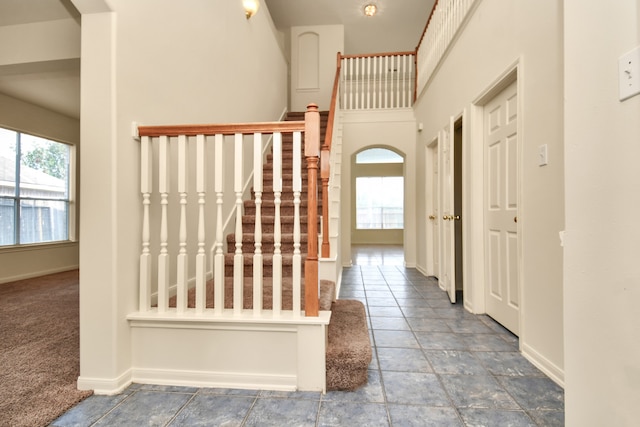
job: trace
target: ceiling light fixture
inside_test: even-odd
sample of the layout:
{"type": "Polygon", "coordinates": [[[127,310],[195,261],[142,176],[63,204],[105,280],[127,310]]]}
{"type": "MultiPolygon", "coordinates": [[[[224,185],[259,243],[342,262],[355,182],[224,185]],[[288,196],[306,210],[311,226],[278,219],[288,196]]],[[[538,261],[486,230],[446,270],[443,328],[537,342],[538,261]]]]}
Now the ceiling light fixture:
{"type": "Polygon", "coordinates": [[[374,4],[369,4],[364,7],[364,13],[367,17],[371,17],[375,15],[377,12],[377,6],[374,4]]]}
{"type": "Polygon", "coordinates": [[[246,17],[247,20],[257,13],[258,10],[260,5],[259,0],[242,0],[243,6],[245,11],[246,17]]]}

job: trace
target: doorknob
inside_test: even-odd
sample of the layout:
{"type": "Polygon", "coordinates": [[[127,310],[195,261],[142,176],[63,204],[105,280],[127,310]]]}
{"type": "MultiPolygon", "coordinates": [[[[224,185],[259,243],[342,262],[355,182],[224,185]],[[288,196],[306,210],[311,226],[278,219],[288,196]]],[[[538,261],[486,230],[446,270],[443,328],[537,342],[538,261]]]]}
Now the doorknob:
{"type": "Polygon", "coordinates": [[[461,216],[460,215],[456,215],[452,217],[453,220],[457,220],[457,221],[461,220],[461,216]]]}
{"type": "Polygon", "coordinates": [[[444,215],[443,218],[443,220],[448,220],[451,218],[447,215],[444,215]]]}
{"type": "Polygon", "coordinates": [[[429,215],[428,219],[429,218],[431,220],[435,220],[436,217],[433,215],[429,215]]]}
{"type": "Polygon", "coordinates": [[[517,223],[518,221],[517,222],[517,217],[518,216],[514,217],[514,222],[517,223]]]}

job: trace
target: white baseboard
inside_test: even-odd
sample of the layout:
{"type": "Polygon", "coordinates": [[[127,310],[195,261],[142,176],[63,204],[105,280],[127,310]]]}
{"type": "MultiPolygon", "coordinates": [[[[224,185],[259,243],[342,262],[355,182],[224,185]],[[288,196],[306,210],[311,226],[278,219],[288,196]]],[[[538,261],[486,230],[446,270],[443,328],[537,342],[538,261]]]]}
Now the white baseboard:
{"type": "Polygon", "coordinates": [[[561,387],[564,388],[564,370],[554,364],[534,349],[525,343],[522,343],[521,350],[522,355],[550,378],[561,387]]]}
{"type": "Polygon", "coordinates": [[[132,370],[129,369],[116,378],[111,379],[87,377],[79,376],[77,382],[77,388],[80,390],[93,390],[95,394],[104,395],[114,395],[120,393],[130,385],[133,381],[132,374],[132,370]]]}
{"type": "Polygon", "coordinates": [[[0,280],[0,284],[29,279],[43,276],[53,274],[74,270],[78,269],[80,265],[72,265],[55,268],[51,269],[37,271],[33,271],[24,274],[1,278],[0,280]]]}
{"type": "Polygon", "coordinates": [[[133,371],[133,381],[139,383],[148,384],[199,387],[206,387],[273,390],[284,391],[296,391],[296,375],[271,375],[216,372],[189,371],[135,368],[133,371]]]}

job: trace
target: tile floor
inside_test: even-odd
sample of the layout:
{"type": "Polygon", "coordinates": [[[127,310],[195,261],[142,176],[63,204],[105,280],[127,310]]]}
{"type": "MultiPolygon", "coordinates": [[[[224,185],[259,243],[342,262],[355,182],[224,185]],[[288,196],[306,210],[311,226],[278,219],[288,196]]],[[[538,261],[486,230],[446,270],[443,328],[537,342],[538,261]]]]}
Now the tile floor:
{"type": "Polygon", "coordinates": [[[51,424],[56,427],[87,426],[372,426],[562,426],[564,422],[564,391],[518,353],[518,339],[488,317],[469,314],[458,304],[452,306],[434,278],[425,277],[415,270],[380,262],[371,263],[355,256],[354,261],[363,264],[344,269],[340,298],[358,299],[367,305],[374,357],[370,367],[368,384],[355,392],[329,392],[324,395],[312,392],[283,392],[153,386],[134,384],[117,396],[92,396],[71,409],[51,424]]]}

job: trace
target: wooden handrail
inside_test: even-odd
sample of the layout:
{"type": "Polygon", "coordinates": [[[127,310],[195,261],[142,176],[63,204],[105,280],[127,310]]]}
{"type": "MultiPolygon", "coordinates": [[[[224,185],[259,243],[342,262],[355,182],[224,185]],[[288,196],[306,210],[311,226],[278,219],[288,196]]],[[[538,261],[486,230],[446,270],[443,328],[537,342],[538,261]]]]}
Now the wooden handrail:
{"type": "Polygon", "coordinates": [[[436,0],[433,6],[420,38],[415,50],[416,52],[416,56],[422,42],[426,33],[431,20],[433,16],[439,1],[440,0],[436,0]]]}
{"type": "Polygon", "coordinates": [[[341,55],[341,59],[361,58],[376,57],[399,56],[404,56],[411,55],[415,54],[415,51],[401,51],[397,52],[387,52],[381,53],[363,54],[345,55],[341,55]]]}
{"type": "Polygon", "coordinates": [[[263,133],[305,131],[305,121],[283,121],[281,122],[238,123],[236,124],[208,124],[174,125],[146,126],[139,126],[138,129],[139,136],[145,136],[154,137],[165,136],[174,137],[182,135],[190,136],[203,135],[212,135],[221,134],[225,135],[263,133]]]}

